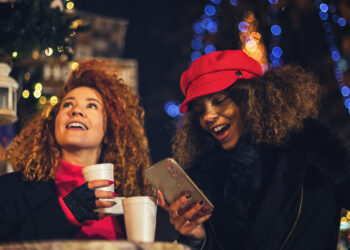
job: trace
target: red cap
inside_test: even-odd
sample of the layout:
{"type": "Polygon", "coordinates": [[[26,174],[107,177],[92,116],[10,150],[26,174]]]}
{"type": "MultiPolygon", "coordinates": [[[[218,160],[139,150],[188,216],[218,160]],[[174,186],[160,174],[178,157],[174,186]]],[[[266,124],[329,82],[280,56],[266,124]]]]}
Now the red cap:
{"type": "Polygon", "coordinates": [[[221,91],[229,87],[238,79],[249,79],[249,78],[261,76],[263,72],[260,64],[241,50],[228,50],[224,51],[217,51],[204,55],[193,61],[191,65],[182,75],[180,85],[182,91],[186,97],[181,105],[180,110],[183,114],[187,112],[189,102],[196,98],[221,91]]]}

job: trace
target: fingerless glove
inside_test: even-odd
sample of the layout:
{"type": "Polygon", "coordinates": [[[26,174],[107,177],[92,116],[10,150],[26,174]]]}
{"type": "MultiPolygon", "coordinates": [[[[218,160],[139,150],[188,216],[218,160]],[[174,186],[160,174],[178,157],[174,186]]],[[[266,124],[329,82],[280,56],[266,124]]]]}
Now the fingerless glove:
{"type": "Polygon", "coordinates": [[[85,183],[75,189],[65,197],[64,196],[63,200],[77,221],[81,223],[85,221],[86,220],[98,220],[98,213],[93,211],[93,210],[97,208],[96,205],[96,201],[95,190],[91,189],[88,188],[88,183],[85,183]]]}

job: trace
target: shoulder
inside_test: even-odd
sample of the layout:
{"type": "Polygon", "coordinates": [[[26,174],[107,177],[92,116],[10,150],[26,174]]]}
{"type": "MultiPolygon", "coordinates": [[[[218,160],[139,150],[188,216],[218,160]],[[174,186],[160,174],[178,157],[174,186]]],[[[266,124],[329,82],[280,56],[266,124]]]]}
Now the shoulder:
{"type": "Polygon", "coordinates": [[[16,196],[22,194],[27,194],[37,192],[52,193],[52,192],[54,188],[53,183],[51,180],[47,182],[42,181],[34,182],[25,180],[23,176],[20,172],[14,172],[6,174],[0,176],[0,194],[2,197],[11,196],[16,196]]]}
{"type": "Polygon", "coordinates": [[[0,188],[3,189],[9,189],[12,187],[23,184],[23,179],[21,173],[17,172],[11,172],[13,173],[8,173],[0,176],[0,188]]]}
{"type": "Polygon", "coordinates": [[[303,130],[300,132],[291,134],[291,135],[286,145],[290,148],[293,149],[293,148],[320,155],[321,157],[330,158],[337,158],[339,157],[344,158],[348,158],[348,152],[346,144],[345,146],[345,141],[340,138],[333,130],[316,120],[308,120],[305,121],[303,130]]]}
{"type": "Polygon", "coordinates": [[[348,167],[350,158],[348,146],[346,144],[332,129],[315,120],[305,120],[303,131],[291,134],[288,140],[283,147],[284,147],[287,153],[290,157],[299,159],[299,161],[305,161],[314,165],[331,167],[333,171],[343,170],[348,167]]]}

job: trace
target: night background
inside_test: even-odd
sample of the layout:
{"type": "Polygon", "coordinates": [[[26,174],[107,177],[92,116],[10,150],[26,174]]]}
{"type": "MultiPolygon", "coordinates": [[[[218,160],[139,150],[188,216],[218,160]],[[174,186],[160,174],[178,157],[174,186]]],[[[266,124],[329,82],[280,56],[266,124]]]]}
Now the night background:
{"type": "MultiPolygon", "coordinates": [[[[240,49],[241,45],[238,26],[248,11],[253,12],[258,22],[257,29],[261,34],[268,54],[275,41],[272,39],[271,28],[272,24],[278,24],[281,28],[281,34],[278,40],[279,46],[283,51],[281,58],[282,63],[300,65],[314,72],[320,79],[324,96],[320,118],[323,122],[336,130],[338,134],[349,142],[350,138],[349,117],[349,110],[345,108],[342,95],[334,73],[334,66],[337,62],[332,60],[331,53],[332,49],[325,28],[324,21],[320,17],[320,7],[321,1],[296,0],[292,1],[270,1],[266,0],[246,1],[207,1],[201,0],[181,1],[110,1],[106,0],[94,1],[81,0],[76,2],[76,8],[102,15],[128,19],[129,23],[124,47],[123,57],[137,59],[139,66],[139,90],[146,113],[146,127],[153,161],[157,161],[170,155],[170,138],[175,128],[176,119],[170,117],[164,110],[164,105],[169,101],[182,102],[183,96],[179,87],[179,80],[182,72],[189,66],[193,49],[190,44],[195,35],[192,25],[204,15],[205,7],[210,4],[216,7],[215,19],[217,23],[217,32],[213,34],[204,33],[204,42],[213,44],[217,50],[240,49]]],[[[329,7],[327,20],[332,28],[331,32],[334,36],[333,43],[337,46],[343,61],[344,84],[348,84],[349,80],[348,61],[350,57],[350,1],[324,1],[329,7]],[[339,25],[337,18],[332,16],[342,17],[347,21],[344,26],[339,25]]]]}

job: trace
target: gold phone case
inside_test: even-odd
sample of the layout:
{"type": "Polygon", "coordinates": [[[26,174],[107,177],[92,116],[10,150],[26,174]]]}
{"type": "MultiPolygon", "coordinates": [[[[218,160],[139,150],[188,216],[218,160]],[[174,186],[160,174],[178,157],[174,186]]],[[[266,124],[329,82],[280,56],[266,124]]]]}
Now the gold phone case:
{"type": "Polygon", "coordinates": [[[167,158],[153,165],[149,168],[144,171],[145,176],[155,188],[160,189],[162,192],[166,201],[170,204],[174,201],[179,198],[186,193],[190,192],[192,197],[191,202],[197,202],[201,200],[205,203],[205,206],[208,210],[204,213],[211,213],[214,209],[213,205],[204,194],[196,185],[190,178],[179,164],[172,158],[167,158]]]}

